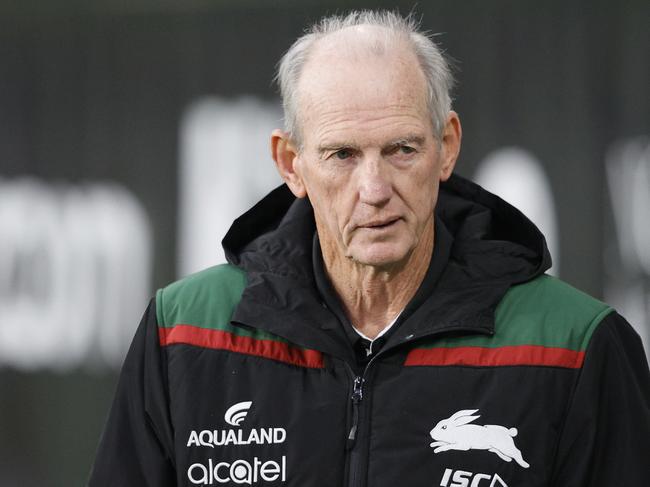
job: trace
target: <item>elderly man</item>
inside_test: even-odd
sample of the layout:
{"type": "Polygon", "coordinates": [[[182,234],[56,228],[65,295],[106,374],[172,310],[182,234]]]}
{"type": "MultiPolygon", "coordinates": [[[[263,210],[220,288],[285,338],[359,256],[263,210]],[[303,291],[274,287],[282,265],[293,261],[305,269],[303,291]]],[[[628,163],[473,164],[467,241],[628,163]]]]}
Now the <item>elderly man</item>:
{"type": "Polygon", "coordinates": [[[612,308],[543,273],[551,263],[542,234],[520,212],[472,183],[451,175],[460,149],[461,127],[457,114],[450,109],[451,73],[437,46],[410,21],[391,13],[365,12],[325,19],[295,42],[281,62],[279,76],[286,117],[286,129],[272,132],[271,152],[285,183],[236,221],[223,242],[230,263],[195,274],[158,291],[144,317],[125,363],[115,401],[98,453],[89,485],[139,486],[212,485],[514,487],[647,485],[650,477],[650,377],[639,338],[612,308]]]}

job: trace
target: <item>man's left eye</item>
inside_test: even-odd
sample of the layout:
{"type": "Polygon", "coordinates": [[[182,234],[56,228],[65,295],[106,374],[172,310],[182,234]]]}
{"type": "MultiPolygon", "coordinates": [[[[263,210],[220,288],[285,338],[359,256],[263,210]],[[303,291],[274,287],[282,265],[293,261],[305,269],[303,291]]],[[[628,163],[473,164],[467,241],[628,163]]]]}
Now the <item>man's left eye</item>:
{"type": "Polygon", "coordinates": [[[417,151],[412,147],[404,145],[401,145],[399,148],[402,153],[405,154],[411,154],[417,151]]]}

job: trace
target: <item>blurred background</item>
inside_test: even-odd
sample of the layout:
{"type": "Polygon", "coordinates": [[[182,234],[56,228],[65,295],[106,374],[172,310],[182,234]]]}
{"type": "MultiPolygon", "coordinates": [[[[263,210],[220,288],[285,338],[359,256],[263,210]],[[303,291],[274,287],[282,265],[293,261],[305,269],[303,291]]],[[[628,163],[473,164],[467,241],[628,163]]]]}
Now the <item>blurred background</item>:
{"type": "MultiPolygon", "coordinates": [[[[408,14],[415,2],[270,1],[238,0],[93,0],[0,0],[0,486],[73,486],[85,483],[116,383],[120,365],[140,317],[156,288],[191,272],[224,260],[219,242],[233,219],[279,182],[267,150],[269,131],[281,124],[278,94],[272,82],[275,63],[307,24],[326,14],[364,7],[398,8],[408,14]]],[[[424,25],[456,61],[458,83],[454,103],[463,123],[464,138],[458,172],[478,181],[521,208],[546,232],[555,263],[552,272],[574,285],[616,306],[640,332],[648,348],[650,319],[650,3],[646,1],[435,1],[414,6],[424,25]]]]}

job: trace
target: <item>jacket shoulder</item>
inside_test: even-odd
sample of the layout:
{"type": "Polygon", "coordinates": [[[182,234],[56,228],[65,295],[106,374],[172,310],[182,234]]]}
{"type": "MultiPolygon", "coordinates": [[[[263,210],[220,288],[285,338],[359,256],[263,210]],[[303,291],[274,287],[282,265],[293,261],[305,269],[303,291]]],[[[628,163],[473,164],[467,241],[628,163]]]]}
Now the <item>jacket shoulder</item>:
{"type": "Polygon", "coordinates": [[[577,351],[585,351],[594,331],[603,318],[614,310],[606,304],[554,277],[543,275],[528,282],[514,286],[506,293],[495,312],[495,338],[506,344],[519,345],[524,344],[566,348],[577,351]]]}
{"type": "Polygon", "coordinates": [[[476,347],[516,352],[521,351],[534,354],[541,353],[552,353],[554,349],[567,350],[581,358],[598,324],[613,310],[607,305],[556,278],[546,275],[542,275],[530,281],[510,287],[496,308],[494,316],[494,333],[490,335],[474,335],[446,337],[436,342],[436,347],[476,347]]]}
{"type": "Polygon", "coordinates": [[[157,291],[156,296],[156,313],[159,326],[165,328],[180,324],[198,326],[204,328],[222,329],[228,326],[234,310],[239,303],[246,284],[246,273],[237,267],[229,264],[223,264],[208,268],[204,270],[188,276],[157,291]]]}

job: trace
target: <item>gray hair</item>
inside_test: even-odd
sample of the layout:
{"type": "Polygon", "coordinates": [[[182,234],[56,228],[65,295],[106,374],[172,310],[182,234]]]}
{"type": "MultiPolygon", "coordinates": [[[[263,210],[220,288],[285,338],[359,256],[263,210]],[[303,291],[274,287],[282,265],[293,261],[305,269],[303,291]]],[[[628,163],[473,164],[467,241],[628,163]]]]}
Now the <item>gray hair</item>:
{"type": "Polygon", "coordinates": [[[428,109],[431,115],[436,137],[441,138],[447,116],[451,108],[451,91],[454,81],[449,64],[438,45],[434,42],[428,33],[420,30],[419,22],[415,20],[412,14],[405,17],[396,12],[382,10],[378,11],[363,10],[353,11],[344,16],[336,15],[323,18],[311,27],[295,41],[279,62],[276,80],[279,84],[284,112],[285,129],[299,145],[301,136],[298,123],[297,88],[302,70],[308,59],[313,47],[318,40],[349,27],[366,25],[387,28],[387,34],[408,40],[418,60],[426,80],[428,109]]]}

